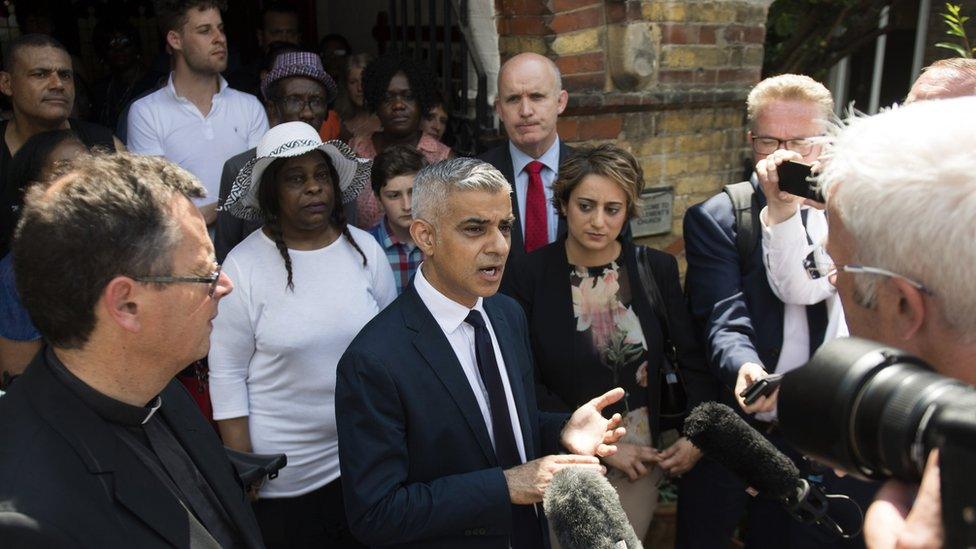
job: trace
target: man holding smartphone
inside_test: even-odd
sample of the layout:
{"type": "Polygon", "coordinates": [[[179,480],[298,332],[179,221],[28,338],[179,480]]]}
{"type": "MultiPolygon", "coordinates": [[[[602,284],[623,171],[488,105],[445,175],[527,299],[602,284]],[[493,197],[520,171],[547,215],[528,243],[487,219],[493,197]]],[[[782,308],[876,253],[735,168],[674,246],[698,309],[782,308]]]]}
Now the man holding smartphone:
{"type": "MultiPolygon", "coordinates": [[[[802,261],[827,236],[824,214],[795,195],[779,192],[779,166],[790,160],[812,165],[821,153],[820,138],[833,111],[832,95],[823,85],[806,76],[785,74],[763,80],[750,92],[747,102],[750,141],[756,168],[750,181],[729,186],[727,190],[688,210],[683,226],[688,264],[686,287],[693,313],[707,337],[713,369],[729,389],[724,400],[740,408],[754,426],[796,461],[802,470],[808,469],[779,435],[775,421],[776,392],[745,402],[749,387],[773,373],[780,374],[803,365],[827,336],[837,335],[844,324],[839,304],[830,304],[824,285],[830,282],[807,280],[802,261]]],[[[742,513],[749,509],[745,543],[750,547],[796,547],[799,540],[809,547],[841,546],[840,540],[791,519],[776,501],[747,497],[744,483],[704,461],[682,479],[679,501],[678,547],[715,547],[727,545],[742,513]]],[[[827,492],[847,491],[830,485],[827,492]]]]}

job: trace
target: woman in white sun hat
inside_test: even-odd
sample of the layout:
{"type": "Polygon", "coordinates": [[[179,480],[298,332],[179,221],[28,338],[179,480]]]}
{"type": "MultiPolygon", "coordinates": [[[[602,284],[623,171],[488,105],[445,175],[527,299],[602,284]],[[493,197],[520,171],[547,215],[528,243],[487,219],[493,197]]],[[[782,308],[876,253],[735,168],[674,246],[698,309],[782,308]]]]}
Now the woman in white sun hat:
{"type": "Polygon", "coordinates": [[[368,233],[347,225],[341,203],[368,184],[371,161],[358,158],[341,141],[322,142],[314,128],[301,121],[277,125],[266,133],[257,147],[257,157],[241,170],[222,209],[244,219],[264,221],[264,227],[250,235],[230,252],[222,266],[237,288],[230,298],[221,302],[211,338],[210,385],[215,417],[225,444],[241,451],[288,454],[288,463],[278,477],[261,485],[254,506],[267,546],[362,547],[350,536],[345,520],[341,490],[334,405],[337,360],[362,327],[396,297],[394,281],[383,250],[368,233]]]}

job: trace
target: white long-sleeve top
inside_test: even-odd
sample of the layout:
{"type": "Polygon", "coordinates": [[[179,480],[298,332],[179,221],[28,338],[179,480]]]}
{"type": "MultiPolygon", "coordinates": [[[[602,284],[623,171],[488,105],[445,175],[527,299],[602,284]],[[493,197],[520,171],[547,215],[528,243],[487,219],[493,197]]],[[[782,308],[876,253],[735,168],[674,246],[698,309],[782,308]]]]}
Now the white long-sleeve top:
{"type": "Polygon", "coordinates": [[[212,334],[209,358],[211,394],[215,420],[248,416],[252,450],[257,453],[287,453],[288,464],[276,479],[263,483],[259,497],[292,497],[310,492],[340,477],[334,404],[337,362],[362,327],[397,296],[393,276],[383,250],[368,233],[349,226],[350,233],[367,257],[367,267],[362,266],[362,258],[343,235],[322,249],[310,251],[289,250],[293,272],[294,292],[286,288],[287,275],[283,260],[273,241],[260,230],[254,232],[229,253],[222,269],[234,281],[235,291],[221,300],[212,334]]]}
{"type": "MultiPolygon", "coordinates": [[[[783,342],[776,369],[776,373],[785,373],[804,365],[810,358],[809,331],[805,307],[826,300],[828,323],[825,334],[825,341],[849,335],[841,303],[836,289],[827,278],[811,279],[805,270],[804,259],[812,252],[813,248],[822,244],[827,235],[827,221],[823,211],[802,205],[791,217],[780,223],[773,225],[767,224],[767,207],[761,213],[763,259],[769,284],[772,291],[784,304],[784,327],[783,342]],[[800,209],[808,210],[805,229],[802,221],[800,209]]],[[[776,410],[772,412],[756,414],[757,419],[770,422],[776,418],[776,410]]]]}

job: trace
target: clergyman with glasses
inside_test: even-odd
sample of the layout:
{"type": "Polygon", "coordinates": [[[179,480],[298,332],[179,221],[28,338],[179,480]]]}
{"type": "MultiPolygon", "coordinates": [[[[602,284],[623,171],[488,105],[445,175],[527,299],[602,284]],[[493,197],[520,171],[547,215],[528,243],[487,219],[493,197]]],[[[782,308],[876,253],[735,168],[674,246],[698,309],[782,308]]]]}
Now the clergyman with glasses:
{"type": "Polygon", "coordinates": [[[172,379],[184,366],[206,355],[218,302],[232,292],[233,284],[216,263],[204,219],[192,200],[203,197],[204,188],[190,173],[159,157],[122,153],[77,158],[69,173],[46,187],[34,186],[19,224],[13,246],[15,275],[22,300],[47,344],[0,400],[0,416],[5,419],[4,437],[0,437],[0,539],[5,547],[264,547],[258,524],[219,439],[180,382],[172,379]]]}
{"type": "MultiPolygon", "coordinates": [[[[329,114],[329,105],[337,97],[337,86],[332,77],[326,73],[318,56],[311,52],[295,51],[282,53],[276,57],[272,68],[261,81],[262,94],[266,97],[265,106],[269,122],[272,127],[283,123],[299,121],[307,123],[318,131],[329,114]]],[[[262,225],[261,221],[245,221],[224,211],[218,211],[214,243],[218,261],[222,261],[233,247],[262,225]]],[[[221,175],[218,204],[224,204],[234,181],[241,169],[256,156],[256,147],[228,159],[224,165],[221,175]]],[[[344,208],[347,220],[354,222],[355,206],[344,208]]]]}
{"type": "MultiPolygon", "coordinates": [[[[778,190],[777,167],[786,159],[811,164],[819,157],[828,119],[832,116],[834,103],[829,90],[808,76],[786,74],[763,80],[752,89],[747,99],[748,135],[756,168],[750,180],[734,185],[685,213],[684,232],[688,265],[686,287],[693,313],[706,335],[713,370],[727,388],[723,400],[743,413],[771,442],[793,458],[805,474],[809,469],[779,434],[776,423],[776,392],[747,406],[740,395],[747,387],[771,373],[783,373],[804,364],[825,338],[847,333],[840,305],[829,279],[809,280],[804,269],[804,260],[827,234],[824,212],[778,190]]],[[[790,519],[776,501],[748,497],[743,483],[706,460],[681,479],[678,516],[678,546],[701,547],[726,546],[743,512],[748,509],[747,545],[751,547],[786,547],[799,535],[829,547],[835,542],[820,531],[790,519]]],[[[845,493],[866,504],[874,491],[850,478],[839,479],[828,473],[823,476],[830,493],[845,493]]]]}

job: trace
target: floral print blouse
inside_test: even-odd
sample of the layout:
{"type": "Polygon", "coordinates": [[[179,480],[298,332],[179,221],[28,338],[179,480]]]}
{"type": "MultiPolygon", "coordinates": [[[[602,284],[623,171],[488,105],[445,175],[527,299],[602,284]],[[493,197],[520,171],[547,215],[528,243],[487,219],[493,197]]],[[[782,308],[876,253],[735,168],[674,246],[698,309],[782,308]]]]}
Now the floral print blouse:
{"type": "Polygon", "coordinates": [[[594,371],[588,372],[583,382],[596,384],[591,392],[596,395],[617,386],[625,388],[626,396],[616,410],[623,414],[627,434],[622,441],[647,446],[651,443],[647,408],[648,361],[647,344],[638,318],[632,306],[632,295],[626,270],[619,259],[609,264],[597,267],[583,267],[570,265],[570,279],[576,327],[576,348],[591,354],[594,371]]]}

